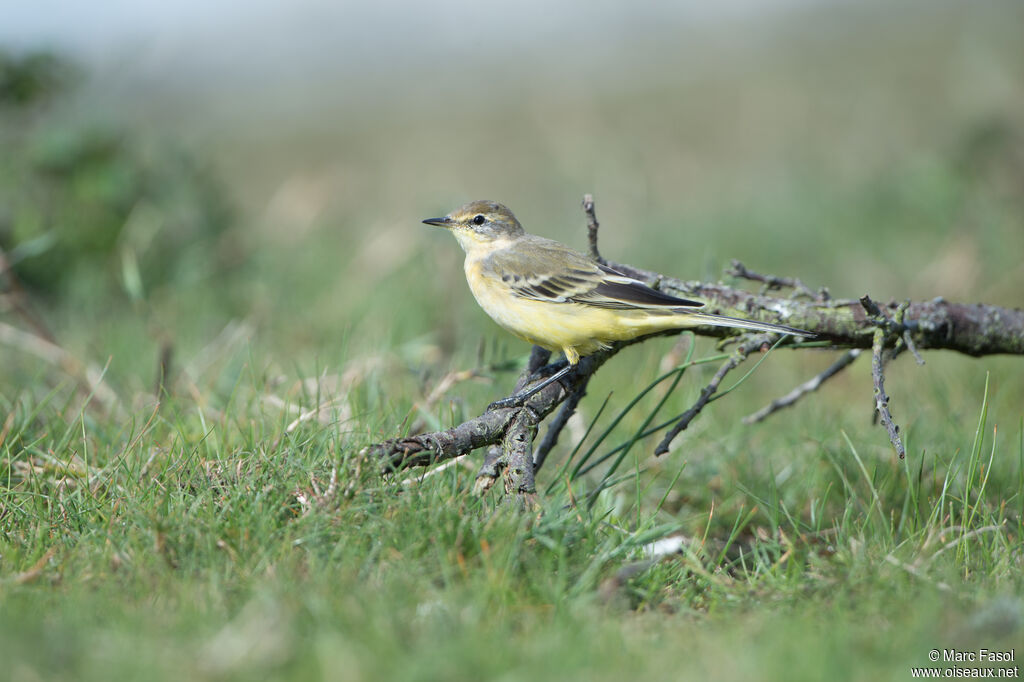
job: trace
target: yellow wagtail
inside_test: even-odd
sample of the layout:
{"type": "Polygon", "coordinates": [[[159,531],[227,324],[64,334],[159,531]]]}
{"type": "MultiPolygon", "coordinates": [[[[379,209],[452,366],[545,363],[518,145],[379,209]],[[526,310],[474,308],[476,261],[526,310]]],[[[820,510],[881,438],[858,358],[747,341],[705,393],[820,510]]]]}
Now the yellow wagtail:
{"type": "Polygon", "coordinates": [[[812,333],[791,327],[700,312],[703,302],[677,298],[652,288],[558,242],[526,233],[509,208],[492,201],[473,201],[440,218],[426,219],[424,223],[450,229],[466,253],[465,272],[471,291],[482,308],[499,325],[521,339],[552,351],[563,351],[569,365],[533,388],[491,405],[499,408],[519,403],[570,372],[581,357],[607,347],[612,343],[660,331],[704,325],[722,326],[811,337],[812,333]]]}

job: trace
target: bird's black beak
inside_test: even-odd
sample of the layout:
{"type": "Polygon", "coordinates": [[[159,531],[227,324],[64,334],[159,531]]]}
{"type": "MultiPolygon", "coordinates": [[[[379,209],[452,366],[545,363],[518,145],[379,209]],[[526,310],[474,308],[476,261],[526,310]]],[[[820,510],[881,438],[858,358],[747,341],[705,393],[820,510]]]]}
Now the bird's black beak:
{"type": "Polygon", "coordinates": [[[422,221],[425,224],[442,227],[449,227],[453,222],[451,218],[447,217],[434,218],[426,219],[422,221]]]}

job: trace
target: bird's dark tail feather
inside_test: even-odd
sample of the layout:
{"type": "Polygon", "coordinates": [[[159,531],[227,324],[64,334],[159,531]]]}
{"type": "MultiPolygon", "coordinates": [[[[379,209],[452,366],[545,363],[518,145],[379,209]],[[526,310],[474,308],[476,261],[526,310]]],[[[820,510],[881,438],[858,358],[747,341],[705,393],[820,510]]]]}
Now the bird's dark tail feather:
{"type": "Polygon", "coordinates": [[[746,329],[792,335],[809,338],[813,338],[817,334],[804,330],[787,326],[706,313],[696,312],[690,312],[689,315],[701,324],[746,329]]]}

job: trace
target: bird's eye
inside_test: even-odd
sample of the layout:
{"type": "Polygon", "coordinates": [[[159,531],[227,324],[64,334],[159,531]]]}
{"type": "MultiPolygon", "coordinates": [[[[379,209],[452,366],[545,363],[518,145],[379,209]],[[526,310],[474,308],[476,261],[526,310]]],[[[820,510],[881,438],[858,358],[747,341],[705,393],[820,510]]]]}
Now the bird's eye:
{"type": "Polygon", "coordinates": [[[473,224],[478,226],[484,224],[485,220],[485,216],[481,214],[477,214],[472,220],[473,224]]]}

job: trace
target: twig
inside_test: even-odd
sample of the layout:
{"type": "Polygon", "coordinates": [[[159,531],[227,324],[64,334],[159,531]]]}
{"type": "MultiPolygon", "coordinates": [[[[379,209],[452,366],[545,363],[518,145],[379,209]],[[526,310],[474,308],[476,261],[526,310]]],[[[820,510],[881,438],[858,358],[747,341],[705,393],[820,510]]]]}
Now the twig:
{"type": "Polygon", "coordinates": [[[771,341],[772,335],[759,334],[749,338],[738,346],[730,357],[719,368],[711,380],[702,390],[697,400],[679,419],[673,427],[663,438],[656,448],[654,454],[659,456],[668,452],[670,444],[678,434],[685,430],[692,421],[711,400],[712,396],[716,393],[722,381],[728,373],[737,367],[753,352],[771,341]]]}
{"type": "Polygon", "coordinates": [[[492,445],[488,450],[483,462],[478,471],[473,490],[474,495],[481,496],[490,490],[494,483],[501,474],[504,468],[506,460],[501,447],[492,445]]]}
{"type": "Polygon", "coordinates": [[[748,269],[739,259],[732,259],[730,268],[726,270],[726,274],[735,277],[763,283],[766,291],[784,288],[793,289],[795,293],[803,295],[810,299],[824,301],[830,298],[827,290],[823,288],[818,292],[814,292],[798,278],[792,278],[761,274],[748,269]]]}
{"type": "MultiPolygon", "coordinates": [[[[899,434],[899,427],[895,423],[888,407],[889,399],[884,389],[884,364],[883,353],[887,335],[894,331],[899,332],[904,325],[900,322],[895,322],[881,311],[880,307],[866,294],[858,300],[865,311],[872,316],[875,326],[872,343],[872,365],[873,391],[875,412],[886,428],[891,442],[902,460],[905,456],[905,449],[899,434]]],[[[897,311],[901,317],[905,314],[907,305],[901,305],[897,311]]]]}
{"type": "Polygon", "coordinates": [[[518,408],[505,408],[490,411],[447,430],[393,439],[370,446],[366,452],[367,456],[380,458],[384,472],[416,466],[424,466],[465,454],[477,448],[498,442],[507,429],[518,408]]]}
{"type": "Polygon", "coordinates": [[[490,490],[497,478],[504,473],[504,490],[507,495],[512,495],[532,497],[536,494],[535,483],[535,471],[531,455],[533,439],[540,419],[532,410],[525,408],[517,411],[506,431],[501,447],[495,446],[490,447],[477,474],[473,491],[476,496],[481,496],[490,490]]]}
{"type": "Polygon", "coordinates": [[[590,256],[598,262],[603,264],[605,261],[601,256],[598,249],[598,234],[599,224],[596,218],[595,207],[593,198],[591,194],[585,194],[582,203],[587,221],[588,232],[589,252],[590,256]]]}
{"type": "Polygon", "coordinates": [[[903,330],[902,339],[906,348],[910,351],[918,365],[924,365],[925,361],[916,347],[909,330],[903,330]]]}
{"type": "Polygon", "coordinates": [[[873,318],[873,322],[878,326],[886,326],[891,324],[891,320],[886,316],[875,302],[871,299],[869,295],[865,294],[864,296],[860,297],[859,302],[865,311],[873,318]]]}
{"type": "Polygon", "coordinates": [[[768,405],[754,413],[743,418],[742,422],[747,425],[762,421],[776,412],[794,404],[804,396],[817,390],[826,381],[854,362],[863,351],[859,347],[846,352],[835,362],[826,369],[811,379],[801,384],[788,393],[774,400],[768,405]]]}
{"type": "Polygon", "coordinates": [[[874,387],[875,409],[887,431],[891,442],[898,453],[900,459],[905,458],[905,450],[899,432],[899,428],[894,422],[888,407],[889,399],[884,390],[884,376],[882,354],[884,349],[885,331],[881,327],[874,331],[874,339],[872,347],[872,374],[874,387]]]}
{"type": "Polygon", "coordinates": [[[902,332],[901,338],[906,349],[910,351],[919,366],[926,364],[923,358],[920,354],[913,339],[909,329],[905,323],[906,313],[911,303],[908,299],[905,302],[901,303],[896,312],[894,321],[898,324],[902,332]]]}

